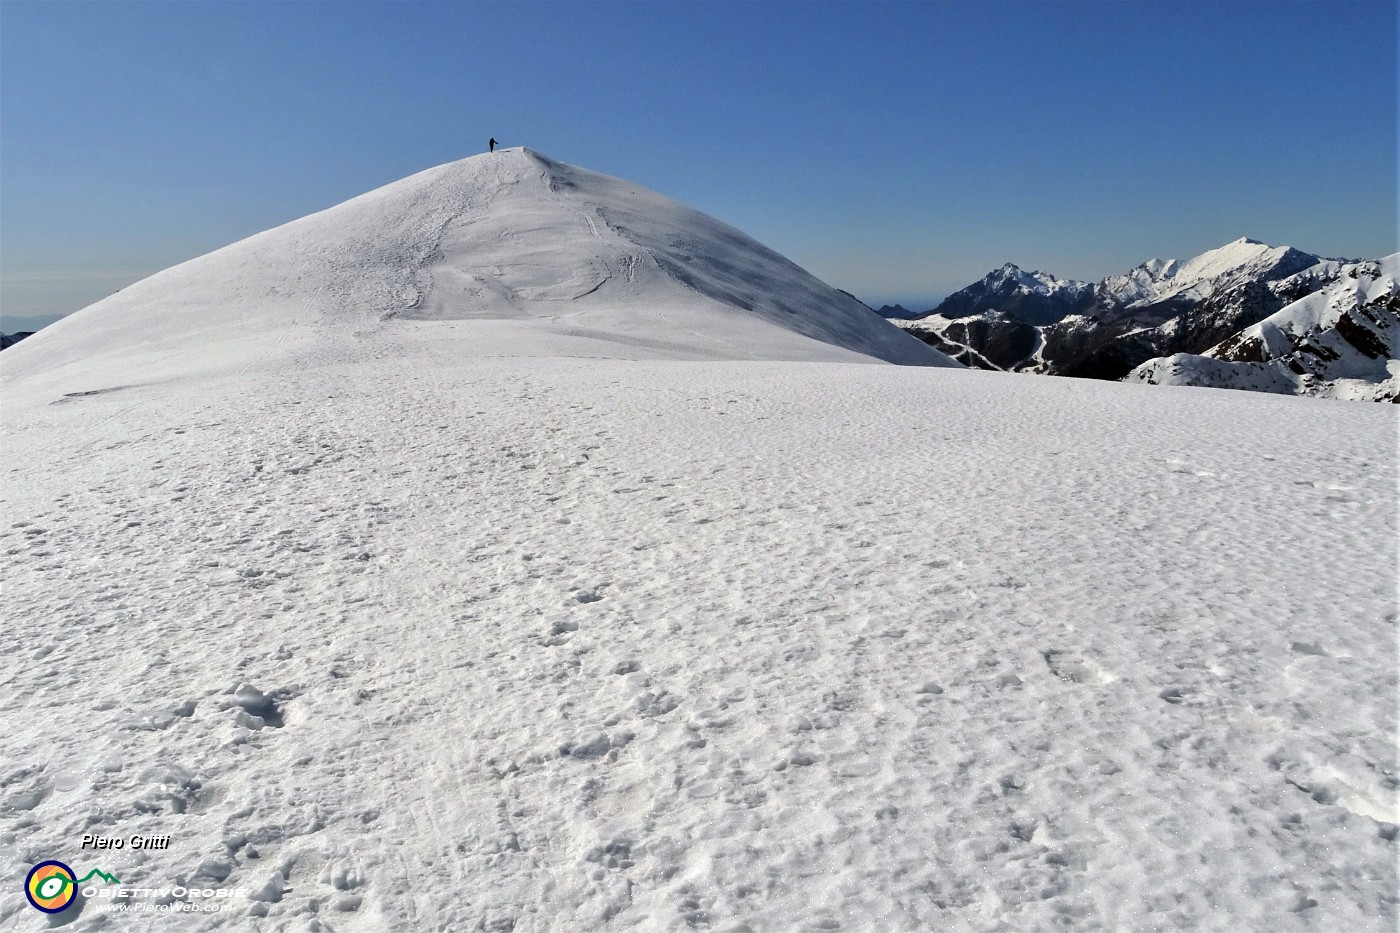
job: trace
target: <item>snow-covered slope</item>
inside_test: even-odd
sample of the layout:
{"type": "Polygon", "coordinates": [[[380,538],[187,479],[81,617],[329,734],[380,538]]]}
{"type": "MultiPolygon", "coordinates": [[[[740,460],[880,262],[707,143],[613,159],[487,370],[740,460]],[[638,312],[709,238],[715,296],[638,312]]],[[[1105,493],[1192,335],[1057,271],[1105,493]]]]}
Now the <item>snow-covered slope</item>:
{"type": "Polygon", "coordinates": [[[429,170],[154,275],[40,332],[5,354],[1,371],[6,379],[80,372],[100,361],[126,366],[126,381],[174,378],[207,370],[229,372],[265,364],[270,356],[326,352],[388,325],[427,321],[460,323],[433,329],[440,339],[455,340],[463,354],[573,355],[703,359],[882,360],[907,364],[954,365],[939,353],[902,333],[859,302],[827,286],[776,253],[719,221],[626,181],[571,166],[523,148],[483,154],[429,170]]]}
{"type": "Polygon", "coordinates": [[[988,370],[1014,370],[1031,361],[1042,345],[1041,328],[1028,324],[1009,312],[986,311],[979,314],[951,319],[937,314],[915,320],[900,321],[896,324],[922,340],[950,355],[965,365],[988,370]]]}
{"type": "Polygon", "coordinates": [[[955,322],[936,316],[915,320],[906,320],[891,319],[895,324],[914,336],[965,366],[992,371],[1002,371],[1003,367],[997,365],[966,344],[953,338],[949,332],[949,326],[955,322]]]}
{"type": "Polygon", "coordinates": [[[1392,931],[1397,921],[1395,421],[1390,407],[1311,405],[1265,396],[875,364],[848,346],[904,351],[792,266],[643,193],[518,152],[443,168],[167,272],[3,352],[0,442],[0,645],[0,930],[259,931],[1126,930],[1392,931]],[[21,893],[31,865],[50,859],[111,876],[54,919],[31,908],[21,893]],[[83,849],[83,837],[169,837],[167,848],[83,849]],[[696,359],[743,353],[789,355],[796,361],[696,359]],[[842,345],[782,326],[799,317],[842,345]]]}
{"type": "Polygon", "coordinates": [[[1312,405],[1270,396],[917,367],[460,357],[455,343],[375,332],[345,362],[122,389],[63,399],[7,392],[0,410],[0,550],[6,554],[0,633],[0,930],[51,930],[20,894],[26,871],[42,858],[115,874],[136,905],[220,903],[227,913],[103,913],[114,886],[96,883],[71,931],[1054,930],[1394,931],[1396,916],[1395,422],[1391,407],[1312,405]],[[170,835],[168,850],[82,851],[81,836],[170,835]],[[236,890],[226,901],[140,890],[236,890]]]}
{"type": "Polygon", "coordinates": [[[1210,386],[1360,400],[1400,400],[1400,276],[1400,253],[1376,261],[1315,268],[1301,274],[1313,280],[1328,274],[1332,283],[1294,302],[1259,323],[1245,329],[1199,356],[1183,354],[1151,360],[1134,369],[1128,379],[1154,384],[1210,386]]]}

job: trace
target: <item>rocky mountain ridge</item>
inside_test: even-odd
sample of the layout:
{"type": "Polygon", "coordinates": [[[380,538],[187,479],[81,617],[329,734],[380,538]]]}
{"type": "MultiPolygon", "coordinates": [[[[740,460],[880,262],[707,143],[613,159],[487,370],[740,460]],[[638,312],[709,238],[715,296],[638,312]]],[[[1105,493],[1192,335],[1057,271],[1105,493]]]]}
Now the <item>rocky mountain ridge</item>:
{"type": "MultiPolygon", "coordinates": [[[[1202,356],[1299,301],[1329,289],[1343,279],[1353,280],[1381,264],[1322,258],[1287,246],[1275,247],[1246,237],[1187,260],[1149,260],[1128,272],[1088,285],[1038,272],[1025,273],[1010,263],[948,298],[927,315],[914,320],[892,322],[971,366],[1043,374],[1119,380],[1152,361],[1181,355],[1202,356]]],[[[1379,345],[1363,334],[1369,326],[1351,315],[1339,326],[1372,349],[1379,345]]],[[[1168,381],[1159,367],[1151,369],[1152,377],[1141,381],[1168,381]]],[[[1268,384],[1294,386],[1286,379],[1268,384]]],[[[1319,394],[1316,385],[1303,394],[1319,394]]],[[[1329,379],[1313,373],[1315,382],[1329,379]]]]}
{"type": "MultiPolygon", "coordinates": [[[[1400,253],[1380,260],[1345,264],[1324,271],[1331,281],[1260,322],[1246,328],[1199,355],[1181,353],[1148,361],[1133,370],[1127,380],[1155,384],[1213,386],[1357,400],[1400,401],[1400,253]]],[[[1309,274],[1306,285],[1318,280],[1320,274],[1309,274]]]]}

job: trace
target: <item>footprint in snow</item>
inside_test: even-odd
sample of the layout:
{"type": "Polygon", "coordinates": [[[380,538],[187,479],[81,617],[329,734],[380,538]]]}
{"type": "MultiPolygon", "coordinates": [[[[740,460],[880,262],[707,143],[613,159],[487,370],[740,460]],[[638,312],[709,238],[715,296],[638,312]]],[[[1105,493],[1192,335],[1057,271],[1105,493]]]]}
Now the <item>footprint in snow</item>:
{"type": "Polygon", "coordinates": [[[231,707],[235,707],[239,710],[236,720],[240,726],[256,731],[268,726],[280,729],[284,724],[282,711],[276,697],[265,694],[255,686],[247,683],[240,683],[233,691],[231,707]]]}
{"type": "Polygon", "coordinates": [[[1354,494],[1354,488],[1334,483],[1318,480],[1301,480],[1293,482],[1295,486],[1309,487],[1323,492],[1326,500],[1335,502],[1352,503],[1359,501],[1354,494]]]}
{"type": "Polygon", "coordinates": [[[1179,705],[1186,702],[1192,695],[1194,691],[1183,687],[1173,687],[1162,690],[1159,694],[1159,697],[1166,702],[1173,705],[1179,705]]]}
{"type": "Polygon", "coordinates": [[[1193,475],[1199,477],[1213,477],[1215,474],[1209,471],[1199,470],[1183,461],[1177,460],[1168,460],[1167,462],[1170,466],[1170,472],[1181,474],[1193,475]]]}
{"type": "Polygon", "coordinates": [[[551,626],[548,635],[541,640],[540,644],[545,647],[557,647],[568,643],[570,635],[579,629],[579,625],[576,621],[565,619],[554,622],[551,626]]]}
{"type": "Polygon", "coordinates": [[[1112,682],[1115,678],[1091,661],[1065,651],[1052,649],[1043,653],[1048,667],[1056,676],[1069,682],[1099,686],[1112,682]]]}

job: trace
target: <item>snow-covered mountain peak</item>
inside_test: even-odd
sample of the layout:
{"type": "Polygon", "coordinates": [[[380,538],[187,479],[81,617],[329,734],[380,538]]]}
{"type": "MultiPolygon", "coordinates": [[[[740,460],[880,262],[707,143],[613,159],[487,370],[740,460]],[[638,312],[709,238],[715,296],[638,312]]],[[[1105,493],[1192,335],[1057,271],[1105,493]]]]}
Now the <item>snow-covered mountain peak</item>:
{"type": "Polygon", "coordinates": [[[1081,308],[1092,297],[1094,286],[1089,283],[1059,278],[1040,271],[1027,271],[1009,261],[971,285],[949,296],[931,313],[954,319],[995,311],[1013,314],[1024,322],[1035,324],[1049,323],[1081,308]]]}
{"type": "Polygon", "coordinates": [[[1024,279],[1029,277],[1020,267],[1013,263],[1008,262],[991,272],[985,277],[987,281],[1020,283],[1024,279]]]}
{"type": "Polygon", "coordinates": [[[1025,270],[1013,263],[1008,262],[998,269],[988,274],[984,281],[992,288],[1017,288],[1025,291],[1049,295],[1066,291],[1076,291],[1085,287],[1087,283],[1064,279],[1060,279],[1053,275],[1036,270],[1032,271],[1025,270]]]}
{"type": "Polygon", "coordinates": [[[1285,246],[1275,247],[1247,237],[1240,238],[1186,260],[1149,260],[1125,274],[1107,278],[1099,285],[1102,302],[1122,308],[1137,308],[1183,297],[1193,300],[1204,299],[1222,288],[1248,280],[1272,281],[1294,274],[1319,262],[1319,258],[1285,246]]]}
{"type": "Polygon", "coordinates": [[[1276,247],[1248,238],[1242,237],[1234,241],[1185,261],[1170,275],[1173,285],[1180,287],[1238,272],[1269,266],[1293,250],[1287,246],[1276,247]]]}
{"type": "Polygon", "coordinates": [[[431,338],[462,340],[462,355],[557,356],[692,359],[880,360],[905,364],[954,365],[947,357],[900,332],[866,307],[735,228],[636,184],[561,162],[524,147],[473,156],[422,172],[159,273],[71,316],[5,353],[5,379],[67,367],[83,370],[101,359],[149,378],[270,364],[274,358],[356,354],[368,337],[393,329],[396,338],[426,339],[423,321],[456,322],[431,338]]]}

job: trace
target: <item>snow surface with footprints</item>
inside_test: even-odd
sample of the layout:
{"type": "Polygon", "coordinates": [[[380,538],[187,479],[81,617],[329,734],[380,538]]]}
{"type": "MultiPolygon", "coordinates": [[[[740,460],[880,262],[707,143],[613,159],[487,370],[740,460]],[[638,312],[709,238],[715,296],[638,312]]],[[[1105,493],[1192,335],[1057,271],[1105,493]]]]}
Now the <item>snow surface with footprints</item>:
{"type": "Polygon", "coordinates": [[[28,868],[44,858],[113,873],[129,888],[235,888],[225,913],[108,913],[84,900],[52,920],[73,930],[429,931],[634,930],[1388,930],[1397,924],[1396,416],[1387,407],[966,371],[732,228],[637,187],[517,149],[439,167],[153,276],[4,351],[0,372],[0,598],[0,929],[49,929],[21,893],[28,868]],[[169,835],[168,850],[80,851],[81,836],[169,835]]]}
{"type": "MultiPolygon", "coordinates": [[[[5,663],[0,701],[0,858],[16,880],[37,859],[75,853],[81,833],[170,833],[170,850],[105,858],[127,885],[221,884],[245,889],[232,913],[159,917],[167,928],[271,930],[822,929],[1392,929],[1396,920],[1394,417],[1378,408],[1231,393],[840,363],[711,363],[514,359],[459,361],[415,342],[407,321],[379,334],[381,355],[200,382],[198,393],[161,383],[4,406],[5,663]]],[[[45,929],[14,882],[0,896],[0,926],[45,929]]],[[[72,928],[150,928],[150,915],[105,918],[88,904],[72,928]]]]}

